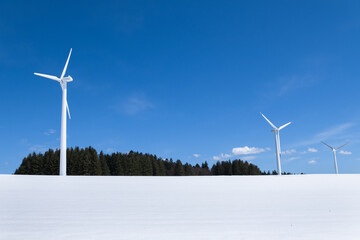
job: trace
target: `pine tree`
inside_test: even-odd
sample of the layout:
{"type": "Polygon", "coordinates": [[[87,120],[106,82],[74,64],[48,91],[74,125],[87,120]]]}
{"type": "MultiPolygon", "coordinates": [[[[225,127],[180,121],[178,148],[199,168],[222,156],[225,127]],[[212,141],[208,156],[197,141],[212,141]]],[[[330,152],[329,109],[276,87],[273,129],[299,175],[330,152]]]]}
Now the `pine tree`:
{"type": "Polygon", "coordinates": [[[201,172],[200,170],[201,174],[202,175],[210,175],[210,172],[207,161],[204,162],[206,163],[203,163],[201,167],[201,172]]]}
{"type": "Polygon", "coordinates": [[[194,171],[194,169],[191,164],[186,163],[184,166],[184,175],[187,176],[191,176],[195,174],[194,171]]]}
{"type": "Polygon", "coordinates": [[[180,160],[178,160],[176,161],[175,170],[175,176],[184,176],[185,174],[184,168],[180,160]]]}
{"type": "MultiPolygon", "coordinates": [[[[68,175],[133,175],[159,176],[208,175],[262,175],[270,174],[270,171],[263,172],[255,165],[246,161],[238,160],[217,162],[212,167],[210,172],[207,162],[193,166],[187,162],[184,166],[179,159],[175,162],[172,160],[157,158],[156,155],[144,154],[131,151],[126,154],[118,153],[114,153],[110,155],[102,152],[98,155],[95,149],[91,147],[80,149],[78,147],[67,149],[67,171],[68,175]]],[[[33,153],[24,158],[18,169],[16,169],[15,174],[59,175],[60,150],[58,149],[55,151],[50,149],[43,154],[39,153],[33,153]]],[[[278,174],[274,170],[271,174],[278,174]]]]}
{"type": "Polygon", "coordinates": [[[109,167],[107,163],[106,157],[104,155],[102,150],[99,155],[100,165],[101,163],[101,169],[102,175],[106,176],[110,175],[110,172],[109,167]]]}

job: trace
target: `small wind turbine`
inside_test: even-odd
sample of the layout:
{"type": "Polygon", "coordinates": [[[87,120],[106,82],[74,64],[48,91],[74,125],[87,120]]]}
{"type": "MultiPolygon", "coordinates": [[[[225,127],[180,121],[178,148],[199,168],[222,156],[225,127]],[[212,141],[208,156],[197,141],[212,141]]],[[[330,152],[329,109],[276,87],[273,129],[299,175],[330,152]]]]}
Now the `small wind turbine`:
{"type": "Polygon", "coordinates": [[[281,166],[280,157],[281,153],[280,146],[280,140],[279,131],[281,130],[290,124],[292,123],[290,122],[278,128],[269,120],[261,113],[261,114],[264,118],[273,128],[272,132],[274,132],[275,136],[275,141],[276,153],[277,165],[278,171],[278,175],[281,175],[281,166]]]}
{"type": "Polygon", "coordinates": [[[69,61],[71,55],[72,49],[70,49],[70,52],[68,56],[67,60],[60,78],[46,74],[34,73],[35,75],[54,80],[59,82],[62,89],[62,103],[61,124],[61,134],[60,155],[60,169],[59,174],[62,176],[66,176],[66,125],[67,121],[66,112],[67,111],[70,120],[71,119],[70,114],[70,113],[67,101],[67,82],[69,82],[73,81],[72,77],[70,75],[66,77],[64,77],[64,76],[66,72],[69,61]]]}
{"type": "Polygon", "coordinates": [[[337,148],[334,148],[322,141],[321,142],[328,147],[333,151],[334,161],[335,173],[338,174],[338,169],[336,155],[337,150],[341,149],[342,148],[348,144],[349,142],[337,148]]]}

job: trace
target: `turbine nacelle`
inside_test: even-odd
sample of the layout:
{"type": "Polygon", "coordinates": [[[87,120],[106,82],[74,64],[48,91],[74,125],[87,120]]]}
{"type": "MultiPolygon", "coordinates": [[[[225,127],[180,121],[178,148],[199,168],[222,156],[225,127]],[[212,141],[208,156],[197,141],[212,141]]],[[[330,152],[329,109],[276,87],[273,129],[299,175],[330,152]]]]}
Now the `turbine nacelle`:
{"type": "Polygon", "coordinates": [[[74,81],[73,80],[73,79],[70,75],[67,77],[65,77],[61,79],[61,81],[70,82],[74,81]]]}

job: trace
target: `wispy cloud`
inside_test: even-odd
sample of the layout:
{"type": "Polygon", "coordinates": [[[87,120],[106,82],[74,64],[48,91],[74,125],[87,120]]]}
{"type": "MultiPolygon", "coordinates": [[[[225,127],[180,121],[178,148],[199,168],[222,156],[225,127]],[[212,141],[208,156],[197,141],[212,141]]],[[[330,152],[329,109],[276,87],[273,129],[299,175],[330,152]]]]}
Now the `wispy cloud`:
{"type": "Polygon", "coordinates": [[[241,158],[242,160],[249,161],[253,160],[257,158],[257,156],[245,156],[241,158]]]}
{"type": "Polygon", "coordinates": [[[45,152],[47,149],[45,145],[36,144],[29,147],[30,152],[31,151],[38,152],[45,152]]]}
{"type": "Polygon", "coordinates": [[[329,129],[326,131],[319,133],[316,136],[315,134],[315,138],[320,139],[329,139],[327,138],[332,137],[342,133],[346,130],[355,125],[354,123],[346,123],[339,125],[329,129]]]}
{"type": "Polygon", "coordinates": [[[219,160],[229,158],[233,156],[231,154],[227,154],[221,153],[221,154],[217,156],[213,156],[213,160],[219,160]]]}
{"type": "Polygon", "coordinates": [[[353,153],[349,151],[340,150],[339,153],[340,154],[346,155],[350,155],[353,153]]]}
{"type": "Polygon", "coordinates": [[[194,154],[192,155],[196,158],[200,157],[200,154],[194,154]]]}
{"type": "Polygon", "coordinates": [[[8,165],[10,163],[8,162],[4,162],[4,165],[8,165]]]}
{"type": "Polygon", "coordinates": [[[313,165],[317,163],[317,161],[315,160],[311,160],[307,162],[309,163],[307,164],[313,165]]]}
{"type": "Polygon", "coordinates": [[[154,107],[152,103],[143,97],[136,96],[132,96],[134,97],[131,97],[126,100],[120,106],[116,107],[117,110],[127,115],[135,115],[140,113],[146,110],[154,107]]]}
{"type": "Polygon", "coordinates": [[[115,149],[113,148],[106,148],[105,151],[105,153],[109,153],[108,154],[116,152],[115,151],[115,149]]]}
{"type": "Polygon", "coordinates": [[[279,90],[277,92],[278,96],[280,96],[292,91],[299,89],[306,88],[311,86],[318,81],[318,77],[312,75],[308,75],[302,76],[292,75],[294,76],[288,76],[282,77],[278,79],[278,82],[280,86],[279,90]]]}
{"type": "Polygon", "coordinates": [[[301,157],[289,157],[291,158],[286,158],[285,161],[289,161],[287,162],[292,161],[299,159],[301,159],[301,157]]]}
{"type": "Polygon", "coordinates": [[[47,135],[48,136],[53,134],[57,131],[53,129],[49,129],[43,133],[45,134],[43,135],[47,135]]]}
{"type": "Polygon", "coordinates": [[[315,153],[319,151],[315,148],[308,148],[308,152],[315,153]]]}
{"type": "Polygon", "coordinates": [[[295,149],[288,149],[290,150],[286,150],[282,152],[281,151],[281,155],[291,155],[297,152],[296,151],[295,149]]]}
{"type": "Polygon", "coordinates": [[[316,134],[311,138],[307,140],[302,141],[294,145],[295,147],[299,146],[303,146],[315,144],[320,142],[321,141],[337,136],[337,137],[342,134],[347,130],[356,124],[350,122],[349,123],[339,124],[341,125],[334,126],[322,132],[316,134]]]}

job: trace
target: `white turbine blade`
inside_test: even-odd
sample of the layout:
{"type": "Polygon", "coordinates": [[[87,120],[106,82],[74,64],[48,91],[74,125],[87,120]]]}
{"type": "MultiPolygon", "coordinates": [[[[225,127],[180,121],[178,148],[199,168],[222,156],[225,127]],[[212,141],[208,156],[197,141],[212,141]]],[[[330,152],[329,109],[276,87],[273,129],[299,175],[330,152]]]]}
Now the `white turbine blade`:
{"type": "Polygon", "coordinates": [[[273,128],[277,129],[277,127],[273,124],[272,124],[270,120],[268,120],[260,111],[261,114],[265,119],[273,128]]]}
{"type": "Polygon", "coordinates": [[[60,80],[58,77],[50,75],[37,73],[34,73],[34,75],[40,76],[46,78],[57,81],[59,82],[60,80]]]}
{"type": "Polygon", "coordinates": [[[69,108],[67,100],[66,102],[66,106],[69,118],[70,120],[71,118],[69,108]]]}
{"type": "Polygon", "coordinates": [[[69,60],[71,55],[72,49],[71,47],[70,52],[65,65],[61,76],[60,78],[61,80],[64,76],[66,72],[69,60]]]}
{"type": "Polygon", "coordinates": [[[333,148],[329,145],[322,141],[320,142],[327,146],[331,149],[333,150],[333,148]]]}
{"type": "Polygon", "coordinates": [[[347,145],[348,143],[349,145],[349,142],[337,148],[336,150],[338,150],[347,145]]]}
{"type": "Polygon", "coordinates": [[[292,123],[290,122],[286,124],[285,124],[278,129],[280,130],[284,128],[290,124],[292,123]]]}

